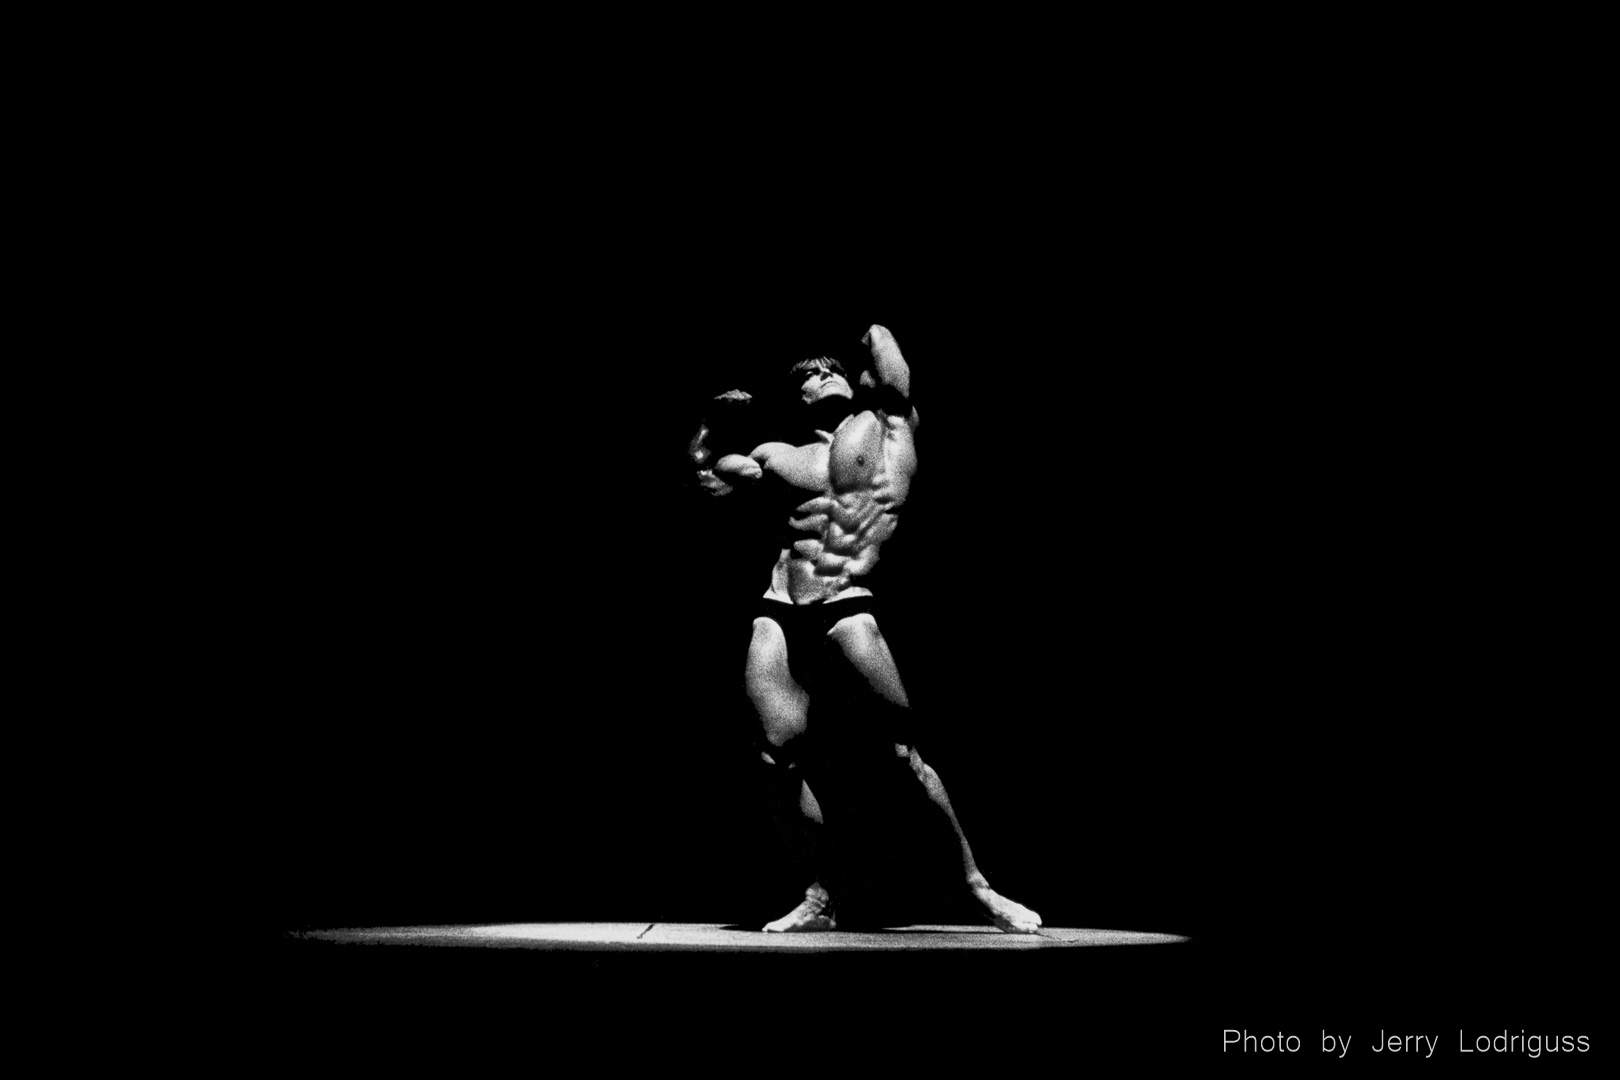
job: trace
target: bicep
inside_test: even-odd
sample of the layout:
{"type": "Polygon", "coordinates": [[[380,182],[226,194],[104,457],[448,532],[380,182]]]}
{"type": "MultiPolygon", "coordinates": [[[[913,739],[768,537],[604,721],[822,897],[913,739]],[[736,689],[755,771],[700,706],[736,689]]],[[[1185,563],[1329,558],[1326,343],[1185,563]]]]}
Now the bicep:
{"type": "Polygon", "coordinates": [[[757,447],[747,455],[735,453],[724,454],[699,473],[700,484],[713,494],[728,494],[736,489],[736,485],[744,481],[757,481],[763,476],[765,463],[775,454],[794,449],[787,443],[766,443],[757,447]]]}
{"type": "Polygon", "coordinates": [[[771,458],[787,453],[793,452],[796,448],[791,444],[783,442],[767,442],[755,447],[747,457],[763,465],[767,464],[771,458]]]}
{"type": "Polygon", "coordinates": [[[871,371],[875,376],[877,382],[898,392],[902,398],[909,399],[910,389],[909,367],[902,355],[897,342],[891,333],[884,326],[873,324],[861,341],[870,348],[871,355],[871,371]]]}

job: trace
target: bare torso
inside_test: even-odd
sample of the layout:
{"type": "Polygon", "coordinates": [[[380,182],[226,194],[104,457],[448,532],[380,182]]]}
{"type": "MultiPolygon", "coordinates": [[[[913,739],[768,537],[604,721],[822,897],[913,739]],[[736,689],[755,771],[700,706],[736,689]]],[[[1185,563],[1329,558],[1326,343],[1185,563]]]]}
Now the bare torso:
{"type": "Polygon", "coordinates": [[[766,473],[786,483],[784,496],[792,501],[783,537],[784,545],[773,572],[766,598],[800,604],[871,594],[861,581],[876,565],[882,543],[893,535],[917,465],[911,424],[907,419],[863,410],[847,417],[833,432],[818,431],[818,441],[800,447],[778,442],[761,445],[750,455],[766,473]]]}

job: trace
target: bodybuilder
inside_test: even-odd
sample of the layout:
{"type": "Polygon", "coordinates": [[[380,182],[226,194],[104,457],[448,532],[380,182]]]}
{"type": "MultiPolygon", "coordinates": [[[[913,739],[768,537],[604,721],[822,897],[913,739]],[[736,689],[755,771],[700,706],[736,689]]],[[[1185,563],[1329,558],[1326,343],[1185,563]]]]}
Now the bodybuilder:
{"type": "MultiPolygon", "coordinates": [[[[876,712],[909,718],[909,700],[876,618],[872,590],[861,583],[877,563],[883,542],[893,535],[918,462],[913,439],[919,415],[910,402],[910,371],[893,336],[875,324],[862,340],[871,357],[852,386],[839,362],[823,358],[795,364],[791,377],[803,406],[828,427],[803,445],[769,441],[740,452],[705,426],[690,447],[703,487],[716,496],[743,490],[751,499],[783,495],[782,546],[755,619],[745,667],[745,687],[764,730],[763,760],[783,782],[784,798],[796,804],[806,850],[798,853],[817,876],[797,908],[763,928],[765,932],[806,932],[836,928],[835,899],[826,886],[825,867],[814,867],[814,836],[823,822],[820,804],[798,771],[794,743],[806,731],[811,692],[817,686],[822,655],[849,664],[875,696],[876,712]]],[[[895,724],[893,750],[906,763],[958,840],[965,886],[997,926],[1008,932],[1032,932],[1041,924],[1038,914],[997,894],[978,869],[940,777],[920,756],[903,722],[895,724]]],[[[721,397],[723,406],[746,403],[748,395],[735,391],[721,397]]]]}

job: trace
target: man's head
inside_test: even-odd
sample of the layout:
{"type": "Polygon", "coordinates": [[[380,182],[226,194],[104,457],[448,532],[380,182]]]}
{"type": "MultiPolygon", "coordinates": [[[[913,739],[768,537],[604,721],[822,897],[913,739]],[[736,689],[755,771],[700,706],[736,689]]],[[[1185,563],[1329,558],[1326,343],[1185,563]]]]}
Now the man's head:
{"type": "Polygon", "coordinates": [[[839,361],[826,357],[820,357],[802,361],[794,365],[790,372],[801,400],[808,405],[832,397],[853,398],[853,393],[845,371],[839,361]]]}

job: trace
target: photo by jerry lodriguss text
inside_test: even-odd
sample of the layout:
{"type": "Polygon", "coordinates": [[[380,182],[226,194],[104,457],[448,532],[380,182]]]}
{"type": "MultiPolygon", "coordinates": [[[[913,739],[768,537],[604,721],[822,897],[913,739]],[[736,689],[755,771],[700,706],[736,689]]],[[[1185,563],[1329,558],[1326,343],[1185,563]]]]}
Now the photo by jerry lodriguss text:
{"type": "MultiPolygon", "coordinates": [[[[1590,1052],[1591,1044],[1588,1036],[1538,1032],[1521,1029],[1516,1035],[1505,1029],[1497,1034],[1472,1034],[1459,1029],[1457,1048],[1460,1054],[1521,1054],[1533,1059],[1548,1054],[1590,1052]]],[[[1298,1035],[1281,1032],[1252,1034],[1246,1029],[1222,1029],[1222,1052],[1259,1053],[1300,1053],[1304,1044],[1298,1035]]],[[[1439,1034],[1409,1034],[1380,1029],[1375,1037],[1364,1040],[1370,1051],[1377,1054],[1416,1054],[1431,1059],[1442,1046],[1439,1034]]],[[[1320,1051],[1344,1059],[1358,1040],[1353,1034],[1333,1032],[1324,1029],[1321,1033],[1320,1051]]]]}

